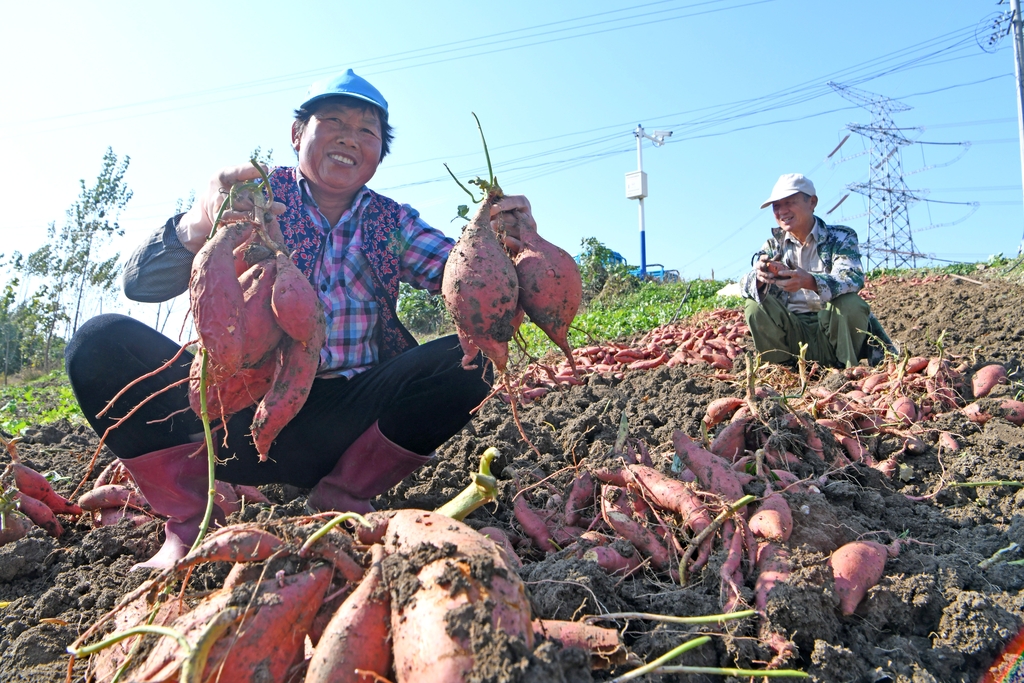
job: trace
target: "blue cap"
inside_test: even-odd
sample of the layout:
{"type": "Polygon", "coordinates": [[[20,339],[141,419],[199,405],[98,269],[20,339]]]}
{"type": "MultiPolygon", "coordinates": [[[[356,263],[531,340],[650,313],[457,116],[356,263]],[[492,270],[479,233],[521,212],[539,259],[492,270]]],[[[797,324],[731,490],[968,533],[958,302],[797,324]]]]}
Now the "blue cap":
{"type": "Polygon", "coordinates": [[[307,93],[307,98],[299,108],[305,108],[318,101],[329,97],[344,96],[356,98],[370,103],[378,107],[383,112],[384,122],[388,117],[388,107],[387,102],[378,90],[367,81],[354,73],[352,69],[348,69],[344,74],[317,82],[311,85],[307,93]]]}

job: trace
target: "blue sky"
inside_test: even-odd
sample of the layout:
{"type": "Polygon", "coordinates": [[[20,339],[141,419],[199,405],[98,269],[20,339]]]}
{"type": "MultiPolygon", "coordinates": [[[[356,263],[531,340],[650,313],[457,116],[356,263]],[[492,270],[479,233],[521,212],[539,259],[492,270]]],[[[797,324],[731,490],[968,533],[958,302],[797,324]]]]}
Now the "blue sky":
{"type": "MultiPolygon", "coordinates": [[[[481,117],[498,178],[506,192],[528,195],[543,235],[573,253],[586,237],[594,237],[639,264],[637,203],[625,198],[624,175],[637,167],[634,127],[675,131],[664,147],[643,146],[650,193],[646,201],[647,261],[679,270],[684,277],[738,278],[775,221],[760,205],[780,173],[806,172],[818,187],[820,215],[847,193],[846,185],[868,181],[866,139],[854,134],[831,160],[825,158],[847,133],[847,124],[870,124],[871,113],[833,92],[830,80],[896,99],[912,108],[892,115],[909,139],[924,142],[901,148],[906,183],[923,198],[909,209],[918,251],[946,261],[978,261],[997,253],[1016,254],[1024,228],[1011,40],[988,44],[990,22],[1006,7],[993,0],[888,1],[712,0],[518,2],[514,4],[455,2],[254,2],[241,3],[3,2],[0,57],[6,69],[0,108],[0,147],[7,201],[0,219],[3,253],[32,251],[44,243],[48,223],[61,222],[83,179],[94,180],[106,147],[132,158],[127,180],[135,195],[119,221],[127,233],[109,248],[125,256],[172,213],[177,200],[202,189],[218,168],[244,162],[253,148],[272,149],[276,163],[293,162],[288,135],[291,113],[312,81],[351,67],[378,87],[389,101],[397,140],[370,187],[419,209],[429,223],[457,237],[456,207],[467,199],[441,166],[446,161],[463,180],[484,173],[484,159],[471,111],[481,117]]],[[[867,239],[866,199],[854,194],[826,220],[848,224],[867,239]]],[[[147,319],[156,309],[121,299],[104,305],[147,319]]]]}

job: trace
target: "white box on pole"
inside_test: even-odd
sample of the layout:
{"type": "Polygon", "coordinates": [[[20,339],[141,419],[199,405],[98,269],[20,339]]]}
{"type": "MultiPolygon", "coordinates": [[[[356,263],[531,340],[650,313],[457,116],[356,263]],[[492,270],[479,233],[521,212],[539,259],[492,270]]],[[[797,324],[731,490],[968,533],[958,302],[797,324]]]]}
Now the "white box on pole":
{"type": "Polygon", "coordinates": [[[643,171],[633,171],[626,173],[625,177],[626,181],[626,197],[629,199],[640,199],[648,197],[647,174],[643,171]]]}

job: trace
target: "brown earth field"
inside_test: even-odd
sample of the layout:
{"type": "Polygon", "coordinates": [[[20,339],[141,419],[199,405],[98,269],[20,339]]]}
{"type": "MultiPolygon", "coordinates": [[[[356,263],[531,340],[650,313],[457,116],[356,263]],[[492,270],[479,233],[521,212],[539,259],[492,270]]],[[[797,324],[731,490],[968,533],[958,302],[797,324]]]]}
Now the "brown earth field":
{"type": "MultiPolygon", "coordinates": [[[[1024,388],[1024,287],[982,275],[976,282],[949,276],[919,280],[885,278],[871,282],[866,297],[888,333],[912,356],[945,358],[943,371],[958,393],[959,407],[974,401],[970,380],[976,369],[992,362],[1004,365],[1010,379],[980,404],[993,418],[980,425],[958,408],[942,408],[923,375],[891,371],[888,387],[871,396],[905,393],[933,414],[911,426],[857,432],[868,459],[890,463],[890,476],[863,463],[845,465],[834,425],[807,428],[787,415],[843,418],[834,395],[853,390],[854,372],[815,371],[801,396],[796,374],[777,366],[761,367],[754,376],[757,387],[772,387],[785,398],[762,391],[745,434],[745,449],[754,453],[764,442],[795,457],[780,465],[804,481],[782,492],[794,515],[793,532],[786,544],[792,573],[769,593],[763,615],[723,624],[692,626],[635,618],[602,623],[618,629],[634,662],[651,660],[701,633],[713,639],[672,664],[763,668],[777,656],[766,636],[793,643],[786,665],[823,682],[978,682],[1024,625],[1024,526],[1024,488],[1011,485],[957,486],[960,482],[1024,481],[1024,433],[999,406],[1024,388]],[[899,547],[854,613],[843,615],[828,558],[838,546],[865,538],[899,547]],[[822,459],[808,443],[808,435],[820,438],[822,459]],[[953,434],[958,450],[938,438],[943,431],[953,434]],[[904,447],[910,434],[924,442],[904,447]]],[[[529,541],[512,513],[515,494],[558,521],[577,473],[622,459],[616,447],[623,415],[628,425],[627,446],[648,451],[654,468],[671,474],[674,431],[701,439],[700,421],[714,398],[746,395],[743,354],[730,372],[702,364],[588,375],[580,386],[564,386],[517,410],[522,427],[540,456],[522,439],[508,404],[495,399],[438,452],[436,459],[374,502],[377,507],[434,509],[465,487],[484,450],[494,445],[501,453],[492,466],[500,489],[497,502],[477,509],[465,521],[474,528],[496,526],[506,531],[522,560],[521,575],[535,618],[580,620],[589,615],[629,612],[690,616],[722,613],[730,589],[720,575],[727,553],[719,536],[707,563],[684,582],[646,560],[632,573],[613,575],[581,556],[587,547],[573,530],[548,553],[529,541]]],[[[38,528],[0,550],[0,682],[84,681],[96,671],[96,663],[77,659],[69,675],[67,646],[149,576],[147,571],[128,572],[133,564],[150,556],[162,542],[161,521],[94,528],[87,518],[62,517],[66,532],[55,540],[38,528]]],[[[584,655],[549,643],[534,649],[484,647],[468,681],[607,681],[637,666],[635,662],[591,670],[584,655]]],[[[84,476],[98,440],[87,428],[64,423],[39,428],[18,448],[23,462],[40,471],[55,470],[69,478],[55,487],[67,495],[84,476]]],[[[261,487],[273,505],[246,505],[228,521],[269,523],[303,515],[306,491],[285,486],[261,487]]],[[[221,586],[231,566],[222,562],[199,566],[181,590],[188,605],[221,586]]],[[[745,555],[735,583],[739,605],[754,605],[757,570],[745,555]]],[[[751,466],[744,492],[761,497],[770,478],[776,490],[785,484],[751,466]]],[[[755,680],[717,675],[672,673],[643,676],[648,681],[755,680]]],[[[674,553],[685,549],[692,532],[675,527],[674,553]]],[[[93,480],[113,456],[104,449],[89,477],[93,480]]],[[[619,537],[612,545],[628,556],[634,547],[619,537]]],[[[601,519],[591,498],[582,516],[601,519]]],[[[661,512],[660,521],[674,528],[672,515],[661,512]]],[[[366,566],[368,553],[354,554],[366,566]]],[[[716,498],[704,499],[717,512],[716,498]]]]}

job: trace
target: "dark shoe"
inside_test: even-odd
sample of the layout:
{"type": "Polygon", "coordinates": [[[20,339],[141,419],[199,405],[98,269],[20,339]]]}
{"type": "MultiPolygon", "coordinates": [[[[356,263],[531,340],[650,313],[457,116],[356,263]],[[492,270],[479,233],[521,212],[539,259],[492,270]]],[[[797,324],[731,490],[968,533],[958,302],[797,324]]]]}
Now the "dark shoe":
{"type": "Polygon", "coordinates": [[[354,512],[364,514],[374,511],[370,499],[390,489],[431,459],[431,455],[420,455],[407,450],[391,441],[381,433],[377,421],[351,444],[342,455],[332,471],[313,487],[308,498],[308,505],[316,511],[354,512]]]}
{"type": "MultiPolygon", "coordinates": [[[[137,564],[132,568],[166,568],[185,555],[197,538],[206,509],[209,488],[208,463],[204,446],[200,443],[188,443],[121,461],[155,512],[168,518],[165,524],[165,542],[156,555],[147,561],[137,564]]],[[[215,525],[224,523],[224,513],[215,505],[213,519],[215,525]]]]}

